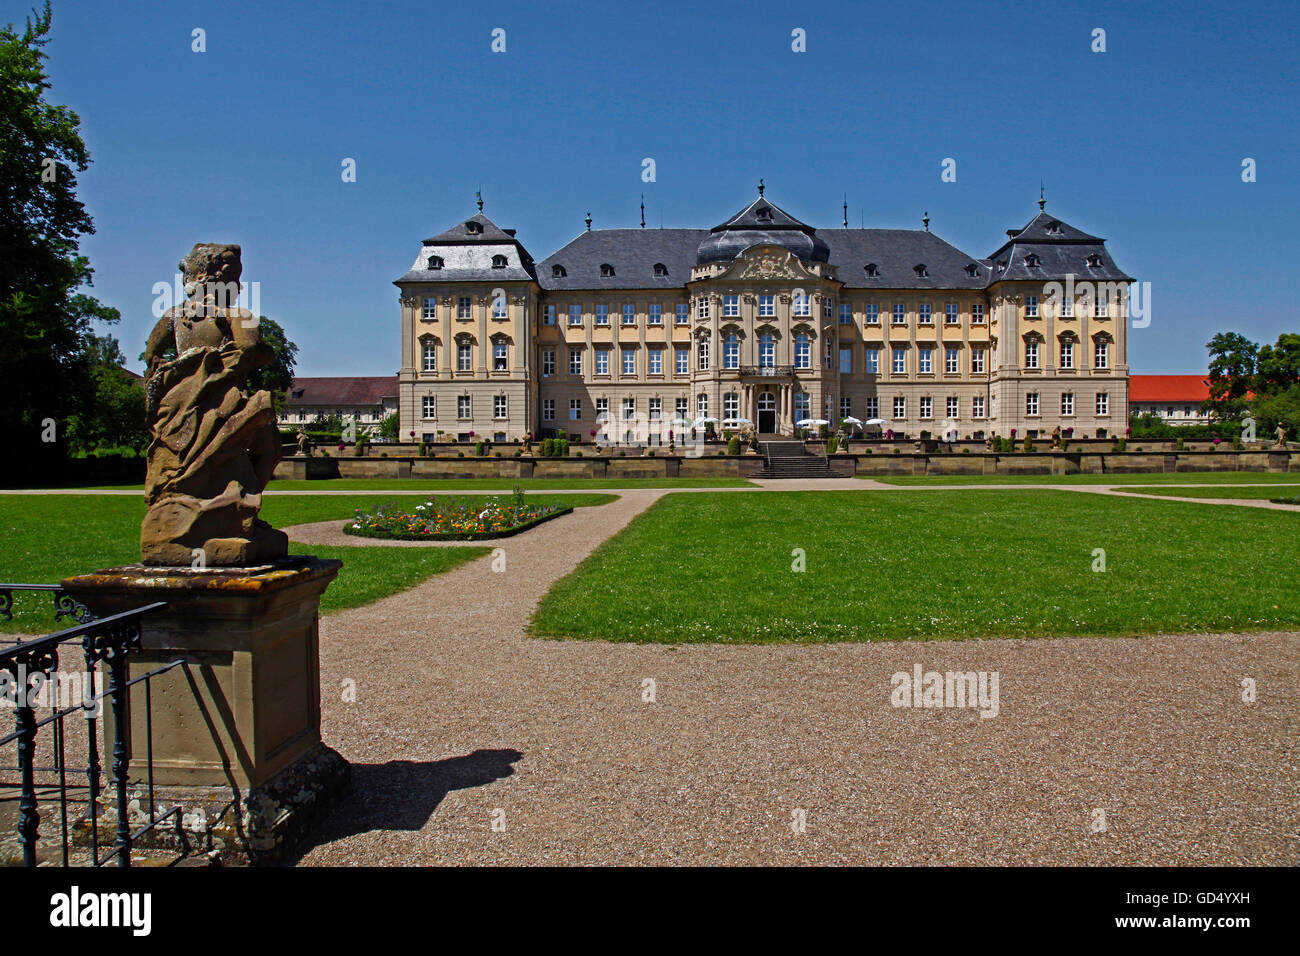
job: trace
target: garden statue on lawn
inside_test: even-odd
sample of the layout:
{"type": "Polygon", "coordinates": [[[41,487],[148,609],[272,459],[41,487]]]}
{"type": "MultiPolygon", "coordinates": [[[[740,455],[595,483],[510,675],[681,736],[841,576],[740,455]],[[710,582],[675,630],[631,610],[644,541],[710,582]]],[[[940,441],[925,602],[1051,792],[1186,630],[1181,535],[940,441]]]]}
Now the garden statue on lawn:
{"type": "Polygon", "coordinates": [[[310,457],[311,447],[310,442],[304,430],[299,429],[297,435],[296,441],[297,447],[297,452],[299,456],[306,457],[310,457]]]}
{"type": "Polygon", "coordinates": [[[236,305],[242,268],[239,245],[196,244],[179,266],[184,274],[186,301],[168,311],[151,331],[143,357],[146,364],[146,413],[150,431],[145,488],[147,511],[141,530],[142,563],[154,566],[246,567],[268,563],[287,554],[287,536],[258,518],[261,496],[282,453],[270,392],[247,390],[249,373],[274,361],[274,352],[261,338],[257,317],[236,305]]]}

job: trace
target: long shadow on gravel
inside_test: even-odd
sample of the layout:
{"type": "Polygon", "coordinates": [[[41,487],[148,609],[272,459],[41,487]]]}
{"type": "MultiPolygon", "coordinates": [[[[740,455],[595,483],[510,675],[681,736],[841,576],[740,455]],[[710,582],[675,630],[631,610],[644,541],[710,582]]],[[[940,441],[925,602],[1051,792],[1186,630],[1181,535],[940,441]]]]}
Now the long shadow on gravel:
{"type": "Polygon", "coordinates": [[[381,764],[352,764],[352,792],[318,823],[297,848],[293,863],[311,849],[352,835],[374,831],[420,831],[449,791],[482,786],[514,774],[513,764],[523,758],[523,753],[514,749],[480,750],[466,755],[432,762],[392,761],[381,764]]]}

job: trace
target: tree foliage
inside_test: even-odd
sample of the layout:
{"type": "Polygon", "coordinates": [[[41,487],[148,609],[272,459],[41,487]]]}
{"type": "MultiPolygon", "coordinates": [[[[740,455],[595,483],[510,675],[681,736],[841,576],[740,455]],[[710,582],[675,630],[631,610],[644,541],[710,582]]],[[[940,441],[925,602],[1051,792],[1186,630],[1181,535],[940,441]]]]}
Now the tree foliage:
{"type": "Polygon", "coordinates": [[[66,107],[45,101],[49,85],[43,48],[48,41],[52,16],[48,2],[28,19],[21,33],[10,23],[0,34],[0,252],[0,338],[6,345],[0,352],[0,429],[19,436],[22,447],[39,449],[43,421],[54,419],[61,438],[73,416],[84,415],[92,391],[85,386],[97,357],[92,321],[117,322],[119,313],[80,290],[90,286],[93,273],[86,258],[78,254],[80,237],[94,233],[93,223],[76,194],[76,174],[87,169],[91,158],[80,135],[78,115],[66,107]]]}
{"type": "Polygon", "coordinates": [[[1300,333],[1282,333],[1275,344],[1261,346],[1237,333],[1218,333],[1206,344],[1210,357],[1209,369],[1210,397],[1204,406],[1219,421],[1235,420],[1248,414],[1255,419],[1259,437],[1269,436],[1281,424],[1294,436],[1300,428],[1300,333]]]}

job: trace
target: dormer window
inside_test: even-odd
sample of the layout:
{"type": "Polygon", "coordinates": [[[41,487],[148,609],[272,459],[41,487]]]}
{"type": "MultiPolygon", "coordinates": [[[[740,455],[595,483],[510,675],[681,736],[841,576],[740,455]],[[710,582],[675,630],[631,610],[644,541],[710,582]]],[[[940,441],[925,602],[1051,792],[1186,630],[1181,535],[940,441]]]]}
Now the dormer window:
{"type": "Polygon", "coordinates": [[[877,264],[873,263],[869,263],[863,266],[868,277],[879,277],[879,269],[877,264]]]}
{"type": "Polygon", "coordinates": [[[655,263],[653,267],[653,273],[655,277],[668,277],[668,270],[666,265],[662,263],[655,263]]]}
{"type": "Polygon", "coordinates": [[[553,278],[562,278],[567,277],[567,270],[561,265],[557,264],[552,267],[552,274],[553,278]]]}
{"type": "Polygon", "coordinates": [[[757,221],[764,223],[770,223],[773,217],[771,208],[766,206],[762,206],[755,210],[755,214],[757,221]]]}
{"type": "Polygon", "coordinates": [[[507,267],[507,257],[504,255],[494,255],[492,258],[492,269],[503,269],[507,267]]]}
{"type": "Polygon", "coordinates": [[[928,278],[928,271],[925,264],[918,264],[913,267],[915,273],[918,278],[928,278]]]}
{"type": "Polygon", "coordinates": [[[1061,224],[1058,220],[1047,223],[1046,230],[1049,235],[1060,235],[1062,231],[1061,228],[1061,224]]]}
{"type": "Polygon", "coordinates": [[[435,255],[431,255],[428,260],[427,268],[430,270],[439,270],[443,268],[444,262],[443,258],[435,255]]]}
{"type": "Polygon", "coordinates": [[[1098,268],[1102,266],[1101,257],[1099,254],[1092,254],[1087,257],[1087,265],[1092,268],[1098,268]]]}
{"type": "Polygon", "coordinates": [[[602,263],[600,267],[600,276],[604,278],[615,277],[615,272],[614,267],[610,264],[606,263],[602,263]]]}
{"type": "Polygon", "coordinates": [[[1030,254],[1025,257],[1025,265],[1030,268],[1036,268],[1040,266],[1040,259],[1038,255],[1034,254],[1030,254]]]}
{"type": "Polygon", "coordinates": [[[482,233],[482,225],[475,221],[467,221],[465,224],[467,234],[474,235],[478,235],[482,233]]]}
{"type": "Polygon", "coordinates": [[[964,271],[966,272],[967,276],[973,278],[977,276],[979,266],[973,263],[971,263],[966,266],[964,271]]]}

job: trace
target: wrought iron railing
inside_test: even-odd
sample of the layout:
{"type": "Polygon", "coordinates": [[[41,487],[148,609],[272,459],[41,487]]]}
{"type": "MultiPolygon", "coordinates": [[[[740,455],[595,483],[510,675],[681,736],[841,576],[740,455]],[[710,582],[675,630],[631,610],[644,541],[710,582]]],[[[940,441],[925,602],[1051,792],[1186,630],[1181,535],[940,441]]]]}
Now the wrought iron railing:
{"type": "Polygon", "coordinates": [[[740,366],[739,371],[741,376],[764,377],[795,377],[795,367],[788,365],[759,365],[757,366],[740,366]]]}
{"type": "MultiPolygon", "coordinates": [[[[151,679],[183,663],[178,660],[130,678],[127,670],[131,654],[140,649],[141,619],[167,605],[160,602],[96,620],[77,602],[57,615],[88,618],[75,626],[44,636],[0,645],[0,706],[15,710],[15,731],[0,738],[0,748],[15,744],[17,764],[0,764],[0,773],[18,772],[18,781],[0,779],[0,808],[17,797],[16,833],[23,866],[37,866],[42,809],[56,809],[61,823],[61,865],[71,865],[74,835],[69,823],[69,808],[85,804],[87,862],[98,867],[115,860],[118,866],[130,866],[132,846],[151,830],[170,820],[180,829],[179,805],[160,814],[154,798],[151,679]],[[131,726],[130,708],[131,688],[144,683],[146,752],[143,767],[147,780],[147,821],[132,832],[130,800],[131,726]],[[116,818],[113,845],[101,856],[99,830],[100,797],[107,792],[102,783],[98,735],[104,699],[110,703],[114,736],[110,787],[115,788],[116,818]],[[80,701],[66,701],[59,654],[79,644],[79,659],[86,669],[79,675],[80,701]],[[84,766],[69,764],[66,718],[79,712],[85,719],[84,766]],[[49,725],[49,764],[38,764],[39,731],[49,725]],[[85,786],[70,783],[69,774],[85,773],[85,786]]],[[[2,585],[0,590],[9,600],[7,618],[12,612],[12,591],[57,590],[57,586],[2,585]]]]}
{"type": "Polygon", "coordinates": [[[0,583],[0,617],[7,621],[11,621],[13,617],[13,591],[42,591],[51,593],[54,601],[56,622],[68,615],[80,623],[89,623],[93,618],[87,607],[65,592],[61,586],[56,584],[24,584],[0,583]]]}

